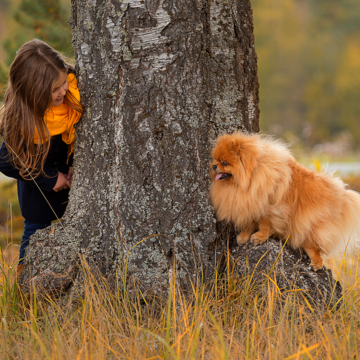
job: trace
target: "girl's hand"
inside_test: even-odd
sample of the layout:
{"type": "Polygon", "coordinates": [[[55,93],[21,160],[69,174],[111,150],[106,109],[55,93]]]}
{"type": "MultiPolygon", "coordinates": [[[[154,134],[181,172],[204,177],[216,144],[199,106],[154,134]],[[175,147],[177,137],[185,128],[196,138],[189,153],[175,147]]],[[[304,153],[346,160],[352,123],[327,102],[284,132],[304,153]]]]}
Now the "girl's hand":
{"type": "Polygon", "coordinates": [[[73,168],[71,165],[69,168],[68,174],[66,176],[69,181],[72,182],[73,168]]]}
{"type": "Polygon", "coordinates": [[[58,178],[54,188],[52,189],[56,192],[60,191],[61,190],[66,189],[71,187],[71,183],[67,178],[67,176],[60,172],[58,174],[58,178]]]}

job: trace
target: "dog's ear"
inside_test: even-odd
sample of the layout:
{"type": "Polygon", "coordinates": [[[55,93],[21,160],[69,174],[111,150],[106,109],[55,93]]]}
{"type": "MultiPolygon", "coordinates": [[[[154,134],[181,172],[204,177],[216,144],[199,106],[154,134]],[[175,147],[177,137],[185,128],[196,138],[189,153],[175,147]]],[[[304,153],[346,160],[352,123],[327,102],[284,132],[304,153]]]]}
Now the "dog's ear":
{"type": "Polygon", "coordinates": [[[259,155],[259,151],[256,137],[250,136],[249,137],[237,138],[232,140],[232,144],[233,150],[237,156],[238,156],[241,168],[241,171],[239,171],[239,185],[243,191],[247,190],[250,184],[253,172],[256,167],[258,160],[259,155]]]}

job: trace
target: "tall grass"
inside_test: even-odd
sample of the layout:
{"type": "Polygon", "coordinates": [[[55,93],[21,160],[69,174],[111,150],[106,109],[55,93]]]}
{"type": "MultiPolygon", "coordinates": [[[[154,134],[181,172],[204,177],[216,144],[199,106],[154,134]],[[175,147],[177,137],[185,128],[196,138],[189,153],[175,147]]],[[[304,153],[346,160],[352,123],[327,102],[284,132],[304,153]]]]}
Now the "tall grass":
{"type": "Polygon", "coordinates": [[[6,246],[12,243],[19,243],[22,237],[24,221],[22,217],[18,201],[17,194],[17,188],[15,180],[4,180],[0,178],[0,243],[2,246],[6,246]]]}
{"type": "MultiPolygon", "coordinates": [[[[84,275],[84,286],[81,298],[74,292],[73,297],[58,299],[40,296],[35,293],[31,296],[23,296],[16,281],[15,269],[19,249],[3,243],[0,253],[0,359],[220,359],[360,359],[360,288],[353,288],[346,292],[338,309],[321,314],[315,312],[302,301],[301,291],[294,291],[281,294],[276,283],[269,281],[256,289],[251,282],[251,275],[239,279],[229,265],[225,275],[218,276],[209,284],[196,284],[185,294],[174,280],[170,285],[168,298],[155,297],[143,300],[139,291],[135,297],[131,297],[124,286],[125,278],[118,279],[116,288],[111,287],[106,280],[97,274],[93,274],[83,260],[81,270],[84,275]]],[[[11,226],[7,226],[4,236],[11,238],[11,226]]]]}
{"type": "Polygon", "coordinates": [[[59,300],[34,294],[30,296],[22,296],[13,270],[5,260],[6,250],[1,252],[0,313],[0,359],[192,359],[357,359],[360,352],[360,318],[359,313],[360,293],[354,289],[345,295],[341,306],[338,310],[319,315],[306,308],[299,292],[295,291],[280,295],[276,285],[269,281],[260,289],[255,289],[250,281],[250,277],[238,278],[230,271],[223,277],[218,277],[210,284],[194,284],[190,292],[184,293],[175,281],[171,283],[168,297],[164,299],[157,297],[143,299],[140,295],[130,298],[120,278],[115,289],[110,287],[105,279],[92,273],[83,261],[84,284],[83,295],[59,300]]]}

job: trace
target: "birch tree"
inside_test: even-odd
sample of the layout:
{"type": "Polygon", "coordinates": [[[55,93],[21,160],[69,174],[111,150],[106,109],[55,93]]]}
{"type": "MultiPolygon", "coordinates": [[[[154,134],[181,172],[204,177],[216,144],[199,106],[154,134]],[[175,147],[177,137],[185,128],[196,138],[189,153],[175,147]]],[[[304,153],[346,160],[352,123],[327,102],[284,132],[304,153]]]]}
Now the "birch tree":
{"type": "Polygon", "coordinates": [[[61,222],[37,233],[31,238],[25,260],[25,269],[21,276],[24,291],[29,291],[29,284],[35,284],[39,292],[69,291],[75,282],[81,283],[80,256],[84,258],[91,268],[100,271],[103,276],[108,277],[126,272],[127,286],[129,290],[136,284],[144,291],[161,292],[167,289],[172,275],[184,286],[201,278],[205,281],[213,276],[216,262],[225,246],[219,239],[214,214],[208,196],[210,151],[218,135],[236,130],[258,132],[258,100],[257,60],[254,45],[252,12],[249,0],[73,0],[70,20],[79,86],[85,110],[76,132],[74,164],[74,177],[67,210],[61,222]]]}

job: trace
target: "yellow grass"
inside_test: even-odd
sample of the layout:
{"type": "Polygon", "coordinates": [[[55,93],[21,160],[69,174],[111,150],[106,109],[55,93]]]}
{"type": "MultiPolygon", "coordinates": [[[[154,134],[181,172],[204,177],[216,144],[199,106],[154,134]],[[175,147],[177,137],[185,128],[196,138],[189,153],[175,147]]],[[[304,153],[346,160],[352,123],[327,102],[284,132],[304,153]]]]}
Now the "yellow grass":
{"type": "MultiPolygon", "coordinates": [[[[238,279],[230,268],[221,278],[218,274],[210,284],[196,284],[186,293],[180,290],[176,282],[171,283],[169,296],[165,298],[156,297],[144,300],[139,290],[132,299],[124,287],[124,277],[119,279],[117,288],[111,288],[105,279],[91,273],[85,262],[81,263],[85,279],[83,295],[65,299],[43,298],[35,294],[30,297],[21,296],[14,272],[19,250],[11,244],[0,250],[0,359],[161,359],[360,359],[360,288],[353,288],[346,292],[338,309],[330,309],[322,314],[316,313],[304,304],[302,292],[298,289],[281,295],[277,285],[271,279],[259,289],[251,285],[251,276],[238,279]]],[[[7,231],[12,230],[9,224],[7,231]]]]}
{"type": "Polygon", "coordinates": [[[15,180],[5,180],[0,179],[0,244],[4,247],[9,244],[14,243],[19,244],[23,233],[23,229],[24,221],[21,215],[20,209],[17,196],[17,188],[15,180]]]}
{"type": "Polygon", "coordinates": [[[270,281],[263,285],[263,289],[254,289],[248,278],[238,279],[230,272],[223,278],[217,277],[212,283],[205,285],[197,284],[186,294],[179,289],[176,282],[171,283],[169,296],[163,299],[158,297],[144,300],[140,292],[132,299],[123,287],[123,279],[119,278],[117,287],[113,290],[103,278],[94,276],[83,262],[82,270],[85,275],[84,292],[82,297],[76,295],[71,299],[42,298],[35,294],[29,298],[21,296],[15,277],[14,271],[4,259],[8,249],[1,252],[0,307],[0,359],[219,359],[357,359],[360,351],[360,322],[359,311],[360,299],[358,290],[353,289],[344,296],[342,304],[338,310],[329,310],[323,314],[316,314],[298,302],[302,297],[301,292],[295,291],[280,295],[276,285],[270,281]]]}

